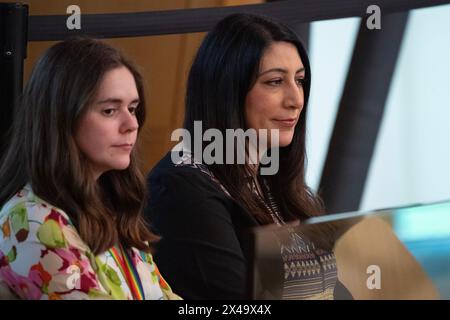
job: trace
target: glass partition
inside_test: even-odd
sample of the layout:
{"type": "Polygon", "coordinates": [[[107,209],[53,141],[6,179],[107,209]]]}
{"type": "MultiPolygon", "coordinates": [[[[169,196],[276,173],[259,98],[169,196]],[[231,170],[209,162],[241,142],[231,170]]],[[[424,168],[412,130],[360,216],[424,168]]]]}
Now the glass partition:
{"type": "Polygon", "coordinates": [[[323,295],[309,295],[302,291],[308,291],[316,284],[321,282],[324,287],[331,284],[326,282],[333,276],[332,267],[335,262],[338,281],[336,286],[332,283],[334,299],[450,299],[450,224],[448,220],[450,213],[450,200],[438,203],[420,204],[406,207],[392,208],[373,211],[345,213],[312,218],[302,225],[288,225],[280,227],[263,227],[254,229],[250,238],[249,253],[251,257],[249,296],[254,299],[298,299],[303,298],[322,299],[323,295]],[[304,258],[308,253],[314,255],[316,259],[304,258]],[[291,280],[296,278],[297,282],[291,280]]]}

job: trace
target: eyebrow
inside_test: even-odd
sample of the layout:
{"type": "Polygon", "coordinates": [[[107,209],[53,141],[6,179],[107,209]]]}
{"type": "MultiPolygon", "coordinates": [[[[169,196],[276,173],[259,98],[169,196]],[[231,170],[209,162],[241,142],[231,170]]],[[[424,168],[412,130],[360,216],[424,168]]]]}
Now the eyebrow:
{"type": "MultiPolygon", "coordinates": [[[[116,98],[106,98],[108,99],[101,100],[96,102],[97,105],[102,104],[107,104],[111,103],[116,104],[120,104],[124,101],[122,99],[116,98]]],[[[139,98],[135,99],[129,104],[135,103],[139,103],[140,102],[139,98]]]]}
{"type": "MultiPolygon", "coordinates": [[[[281,68],[274,68],[267,70],[259,74],[258,76],[260,76],[267,73],[272,72],[276,72],[287,73],[289,72],[285,69],[281,68]]],[[[301,68],[299,68],[296,72],[296,74],[301,72],[305,71],[305,68],[303,67],[301,68]]]]}

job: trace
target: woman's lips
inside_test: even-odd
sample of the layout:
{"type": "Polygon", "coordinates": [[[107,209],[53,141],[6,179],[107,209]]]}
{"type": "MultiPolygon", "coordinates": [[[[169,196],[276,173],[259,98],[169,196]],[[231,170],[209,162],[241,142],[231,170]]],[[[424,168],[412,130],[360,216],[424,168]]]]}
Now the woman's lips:
{"type": "Polygon", "coordinates": [[[290,127],[288,128],[295,126],[296,122],[297,122],[297,118],[288,118],[286,119],[274,119],[275,122],[279,125],[283,127],[290,127]]]}
{"type": "Polygon", "coordinates": [[[121,149],[127,151],[131,151],[131,150],[133,146],[132,144],[123,144],[121,145],[114,145],[113,147],[121,149]]]}

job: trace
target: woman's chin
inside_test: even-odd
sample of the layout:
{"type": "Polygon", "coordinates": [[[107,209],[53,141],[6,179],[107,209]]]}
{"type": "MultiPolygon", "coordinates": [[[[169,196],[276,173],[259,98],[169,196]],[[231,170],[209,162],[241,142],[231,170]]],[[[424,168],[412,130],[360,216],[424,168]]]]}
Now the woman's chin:
{"type": "Polygon", "coordinates": [[[124,170],[128,168],[130,164],[130,162],[129,160],[125,161],[126,160],[115,163],[112,167],[113,170],[124,170]]]}
{"type": "Polygon", "coordinates": [[[292,142],[293,138],[293,135],[289,134],[285,135],[280,135],[279,142],[279,147],[285,147],[289,146],[292,142]]]}

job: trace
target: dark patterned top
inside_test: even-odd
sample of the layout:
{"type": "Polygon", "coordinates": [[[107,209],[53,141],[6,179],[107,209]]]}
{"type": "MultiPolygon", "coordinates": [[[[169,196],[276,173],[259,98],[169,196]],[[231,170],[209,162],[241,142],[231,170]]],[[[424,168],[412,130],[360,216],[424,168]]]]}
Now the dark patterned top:
{"type": "MultiPolygon", "coordinates": [[[[337,271],[336,260],[333,252],[326,251],[318,248],[310,241],[297,232],[292,231],[290,235],[290,240],[286,243],[281,244],[281,252],[284,268],[284,281],[282,299],[333,299],[333,294],[337,279],[337,271]]],[[[254,179],[248,179],[253,191],[264,204],[270,212],[275,224],[282,225],[285,223],[279,208],[265,179],[264,186],[265,196],[259,192],[254,179]]],[[[185,153],[179,162],[175,163],[175,167],[188,167],[200,170],[219,186],[221,190],[231,197],[226,189],[208,168],[206,165],[193,159],[190,154],[185,153]]]]}

